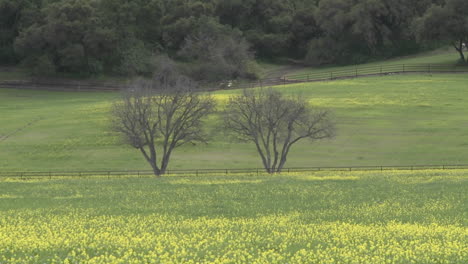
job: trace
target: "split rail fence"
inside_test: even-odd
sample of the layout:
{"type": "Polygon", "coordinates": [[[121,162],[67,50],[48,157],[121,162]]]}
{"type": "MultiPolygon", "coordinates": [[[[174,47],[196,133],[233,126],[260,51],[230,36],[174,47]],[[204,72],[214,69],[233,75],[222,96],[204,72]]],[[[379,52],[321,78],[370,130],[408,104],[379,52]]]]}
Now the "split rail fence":
{"type": "MultiPolygon", "coordinates": [[[[0,172],[0,178],[18,178],[22,179],[39,178],[47,179],[58,178],[94,178],[98,177],[105,178],[132,177],[151,177],[155,174],[150,170],[116,170],[86,171],[34,171],[0,172]]],[[[428,170],[445,170],[468,169],[468,165],[409,165],[405,166],[355,166],[333,167],[306,167],[284,168],[281,173],[303,173],[307,172],[334,171],[393,171],[399,170],[401,171],[428,170]]],[[[170,176],[204,176],[213,175],[217,176],[238,175],[244,175],[248,176],[263,175],[267,174],[263,168],[249,168],[247,169],[202,169],[180,170],[168,170],[165,175],[170,176]]]]}
{"type": "Polygon", "coordinates": [[[434,74],[441,73],[468,73],[468,66],[435,64],[399,64],[397,65],[386,65],[362,67],[346,67],[346,69],[335,71],[328,71],[324,70],[306,74],[285,76],[287,81],[320,81],[342,79],[360,77],[364,76],[387,75],[391,74],[420,73],[434,74]]]}
{"type": "MultiPolygon", "coordinates": [[[[397,65],[386,65],[361,67],[357,66],[355,67],[348,66],[341,70],[330,70],[324,69],[306,74],[294,75],[286,75],[280,78],[270,78],[247,82],[228,81],[217,83],[199,83],[202,90],[236,89],[273,86],[309,82],[325,81],[354,78],[360,77],[396,74],[417,74],[425,73],[429,74],[450,73],[468,73],[468,66],[429,64],[399,64],[397,65]]],[[[127,87],[128,83],[96,83],[81,81],[62,81],[38,80],[22,80],[0,81],[0,87],[5,88],[14,88],[67,91],[117,91],[127,87]]]]}

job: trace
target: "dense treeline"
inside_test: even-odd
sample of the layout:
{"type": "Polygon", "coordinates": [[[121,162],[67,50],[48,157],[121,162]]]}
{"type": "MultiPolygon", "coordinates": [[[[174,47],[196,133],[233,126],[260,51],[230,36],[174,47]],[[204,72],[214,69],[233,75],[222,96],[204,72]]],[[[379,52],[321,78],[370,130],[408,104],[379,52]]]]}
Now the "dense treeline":
{"type": "Polygon", "coordinates": [[[217,79],[243,77],[255,78],[256,68],[253,57],[264,58],[283,57],[303,60],[308,64],[349,63],[358,63],[374,58],[382,58],[407,54],[420,50],[422,46],[434,43],[453,43],[463,56],[463,43],[467,42],[468,20],[468,2],[463,0],[248,0],[15,0],[0,0],[0,64],[14,64],[21,63],[37,74],[49,74],[59,72],[67,72],[85,74],[114,73],[128,75],[144,75],[153,71],[159,54],[167,54],[181,63],[187,72],[202,79],[217,79]]]}

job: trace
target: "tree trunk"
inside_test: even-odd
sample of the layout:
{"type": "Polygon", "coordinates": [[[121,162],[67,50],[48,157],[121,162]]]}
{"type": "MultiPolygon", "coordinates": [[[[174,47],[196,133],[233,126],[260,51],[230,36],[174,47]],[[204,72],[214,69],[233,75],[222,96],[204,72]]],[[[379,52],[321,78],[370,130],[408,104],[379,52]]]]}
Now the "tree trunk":
{"type": "Polygon", "coordinates": [[[456,50],[459,52],[460,58],[463,63],[467,63],[467,61],[464,55],[463,48],[463,42],[464,44],[463,40],[459,40],[458,44],[454,44],[456,50]]]}
{"type": "Polygon", "coordinates": [[[277,170],[277,172],[281,172],[287,160],[287,156],[289,153],[290,148],[293,143],[288,143],[289,141],[285,143],[285,144],[282,151],[279,164],[277,170]]]}
{"type": "Polygon", "coordinates": [[[163,158],[161,164],[160,174],[164,174],[166,173],[170,158],[172,151],[172,146],[167,152],[163,154],[163,158]]]}
{"type": "Polygon", "coordinates": [[[464,55],[463,49],[462,47],[459,51],[460,57],[463,63],[467,63],[467,61],[464,55]]]}
{"type": "Polygon", "coordinates": [[[152,166],[153,172],[155,176],[159,178],[160,177],[161,177],[162,172],[163,174],[162,170],[158,169],[157,166],[153,166],[153,164],[151,164],[152,166]]]}
{"type": "Polygon", "coordinates": [[[147,153],[144,148],[140,148],[141,153],[142,153],[147,161],[151,166],[154,174],[156,177],[160,177],[162,173],[161,174],[161,170],[158,167],[156,161],[155,151],[150,146],[150,150],[151,154],[149,156],[147,153]]]}
{"type": "Polygon", "coordinates": [[[262,160],[262,162],[267,173],[271,173],[271,165],[265,156],[265,155],[262,150],[259,144],[258,140],[254,140],[253,142],[255,143],[257,150],[262,160]]]}
{"type": "Polygon", "coordinates": [[[277,170],[278,173],[281,172],[286,162],[286,158],[287,154],[283,156],[282,156],[279,164],[277,170]]]}

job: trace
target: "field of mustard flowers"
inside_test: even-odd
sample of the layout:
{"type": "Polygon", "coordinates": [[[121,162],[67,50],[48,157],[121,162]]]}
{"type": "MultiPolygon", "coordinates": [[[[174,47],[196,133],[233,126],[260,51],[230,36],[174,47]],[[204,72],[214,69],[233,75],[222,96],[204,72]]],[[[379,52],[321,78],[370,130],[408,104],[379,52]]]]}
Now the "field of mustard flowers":
{"type": "Polygon", "coordinates": [[[256,263],[468,263],[468,171],[462,170],[445,171],[428,170],[424,171],[350,172],[324,172],[267,176],[254,175],[144,178],[100,179],[95,178],[79,179],[28,180],[0,179],[0,263],[256,263]]]}

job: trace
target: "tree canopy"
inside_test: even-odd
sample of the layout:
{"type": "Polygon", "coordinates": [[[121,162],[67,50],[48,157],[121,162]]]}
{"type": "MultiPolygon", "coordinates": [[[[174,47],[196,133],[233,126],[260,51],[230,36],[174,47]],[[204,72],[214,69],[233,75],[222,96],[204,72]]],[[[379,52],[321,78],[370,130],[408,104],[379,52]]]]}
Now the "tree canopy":
{"type": "Polygon", "coordinates": [[[460,61],[463,63],[467,63],[468,61],[464,54],[465,45],[468,43],[468,2],[465,0],[447,0],[446,5],[434,5],[428,10],[424,16],[415,21],[416,32],[422,40],[449,42],[460,54],[460,61]]]}
{"type": "Polygon", "coordinates": [[[0,64],[13,64],[21,62],[35,72],[42,74],[60,72],[87,74],[114,73],[128,75],[150,75],[153,70],[155,56],[163,54],[198,66],[190,68],[196,77],[221,78],[254,77],[252,62],[254,57],[266,59],[280,57],[302,59],[311,64],[344,63],[356,63],[376,58],[408,54],[418,50],[428,43],[444,41],[460,42],[467,34],[467,5],[465,0],[290,0],[137,0],[0,0],[0,64]],[[217,73],[205,76],[207,68],[214,60],[218,61],[217,73]],[[205,57],[200,59],[203,44],[206,51],[205,57]]]}

